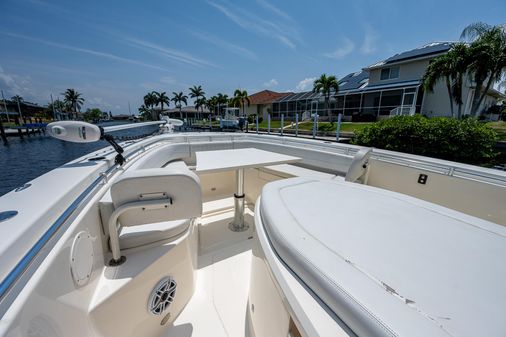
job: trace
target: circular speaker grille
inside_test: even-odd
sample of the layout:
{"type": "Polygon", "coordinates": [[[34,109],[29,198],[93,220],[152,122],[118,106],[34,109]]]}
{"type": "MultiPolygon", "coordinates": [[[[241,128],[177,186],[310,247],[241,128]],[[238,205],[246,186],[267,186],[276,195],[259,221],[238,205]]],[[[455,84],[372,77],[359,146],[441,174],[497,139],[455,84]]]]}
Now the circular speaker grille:
{"type": "Polygon", "coordinates": [[[177,284],[171,277],[165,277],[156,285],[151,294],[148,304],[148,309],[152,314],[157,315],[161,315],[170,305],[174,300],[177,284]]]}

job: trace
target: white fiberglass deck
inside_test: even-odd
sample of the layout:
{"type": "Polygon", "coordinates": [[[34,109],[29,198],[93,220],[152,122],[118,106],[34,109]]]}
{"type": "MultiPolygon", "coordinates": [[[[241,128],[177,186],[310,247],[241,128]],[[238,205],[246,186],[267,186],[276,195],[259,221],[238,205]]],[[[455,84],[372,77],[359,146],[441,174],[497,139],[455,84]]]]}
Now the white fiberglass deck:
{"type": "MultiPolygon", "coordinates": [[[[253,235],[253,216],[251,211],[247,208],[244,220],[250,224],[249,231],[241,232],[233,232],[228,229],[228,225],[233,218],[233,211],[211,215],[202,219],[200,226],[200,243],[198,260],[197,283],[195,293],[185,308],[167,332],[163,337],[236,337],[249,336],[246,321],[246,315],[251,265],[251,246],[253,235]]],[[[230,205],[230,200],[225,199],[220,202],[230,205]]]]}

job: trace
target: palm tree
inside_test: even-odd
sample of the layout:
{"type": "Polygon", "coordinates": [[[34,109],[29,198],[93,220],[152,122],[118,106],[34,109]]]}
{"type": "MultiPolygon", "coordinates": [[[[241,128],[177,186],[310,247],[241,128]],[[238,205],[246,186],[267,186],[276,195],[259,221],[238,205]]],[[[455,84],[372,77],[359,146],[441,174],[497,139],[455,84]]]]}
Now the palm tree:
{"type": "Polygon", "coordinates": [[[151,111],[151,119],[153,120],[158,119],[158,117],[155,113],[153,109],[158,103],[157,102],[157,98],[153,91],[147,94],[143,97],[144,105],[147,108],[151,111]]]}
{"type": "MultiPolygon", "coordinates": [[[[170,100],[169,98],[166,94],[166,92],[159,92],[153,91],[152,93],[154,96],[156,100],[156,105],[160,104],[160,114],[163,113],[163,110],[164,104],[166,104],[168,108],[170,104],[170,100]]],[[[157,116],[157,119],[159,119],[159,116],[157,116]]]]}
{"type": "MultiPolygon", "coordinates": [[[[195,109],[198,111],[200,108],[203,115],[203,108],[207,105],[207,101],[205,97],[200,97],[194,101],[195,109]]],[[[202,116],[199,116],[199,120],[200,118],[202,116]]]]}
{"type": "Polygon", "coordinates": [[[435,58],[430,61],[422,80],[424,90],[427,91],[433,92],[435,84],[442,79],[444,79],[447,90],[450,103],[450,109],[452,118],[454,116],[453,101],[451,81],[451,78],[454,77],[454,73],[452,61],[451,57],[448,53],[442,55],[435,58]]]}
{"type": "MultiPolygon", "coordinates": [[[[196,98],[195,102],[194,103],[197,110],[198,112],[197,104],[197,100],[198,102],[200,98],[204,98],[205,100],[205,93],[200,85],[198,86],[194,86],[190,88],[189,87],[190,93],[190,97],[192,98],[196,98]]],[[[203,104],[199,104],[200,107],[203,108],[203,104]]],[[[201,103],[203,102],[201,101],[200,101],[201,103]]]]}
{"type": "Polygon", "coordinates": [[[71,113],[75,114],[75,117],[77,117],[77,113],[80,112],[81,107],[85,100],[82,98],[82,94],[73,89],[68,88],[65,92],[61,94],[64,95],[64,101],[71,113]]]}
{"type": "MultiPolygon", "coordinates": [[[[182,113],[182,103],[184,103],[186,107],[187,103],[187,96],[182,93],[184,92],[178,92],[180,93],[173,92],[173,97],[171,100],[174,102],[176,107],[179,108],[180,113],[180,117],[181,119],[183,118],[182,113]]],[[[186,113],[186,120],[187,118],[187,111],[186,113]]]]}
{"type": "Polygon", "coordinates": [[[152,109],[149,108],[145,105],[141,105],[138,109],[140,115],[143,120],[152,120],[152,109]]]}
{"type": "Polygon", "coordinates": [[[451,61],[452,75],[453,79],[452,90],[452,94],[453,100],[457,103],[458,107],[457,118],[461,120],[462,114],[463,98],[462,96],[464,84],[464,76],[466,75],[470,60],[470,49],[466,44],[462,43],[454,44],[448,53],[448,55],[451,61]]]}
{"type": "Polygon", "coordinates": [[[506,68],[506,26],[494,26],[479,22],[470,25],[465,28],[461,35],[461,39],[466,39],[472,42],[470,46],[470,62],[469,69],[475,84],[475,89],[472,102],[471,113],[475,116],[479,114],[478,110],[492,85],[502,79],[506,68]]]}
{"type": "Polygon", "coordinates": [[[245,90],[236,89],[234,93],[234,97],[232,99],[232,103],[234,106],[238,106],[242,108],[242,115],[244,118],[245,114],[245,111],[244,111],[246,103],[249,107],[251,103],[251,100],[248,95],[247,91],[245,90]]]}
{"type": "Polygon", "coordinates": [[[222,105],[226,105],[228,102],[228,95],[220,93],[219,92],[216,96],[216,102],[218,110],[218,113],[221,117],[221,109],[222,105]]]}
{"type": "Polygon", "coordinates": [[[207,99],[205,104],[206,106],[209,110],[211,112],[215,115],[216,115],[217,100],[217,96],[212,96],[211,98],[207,99]]]}
{"type": "Polygon", "coordinates": [[[322,74],[319,78],[314,81],[313,88],[313,92],[318,92],[323,94],[325,98],[325,109],[327,110],[328,118],[329,122],[332,122],[330,107],[330,97],[333,90],[334,95],[338,95],[339,87],[338,81],[336,77],[332,75],[327,77],[327,74],[322,74]]]}
{"type": "Polygon", "coordinates": [[[18,108],[19,118],[22,119],[22,116],[20,103],[24,101],[23,97],[19,96],[20,95],[16,95],[11,97],[11,100],[17,102],[18,108]]]}

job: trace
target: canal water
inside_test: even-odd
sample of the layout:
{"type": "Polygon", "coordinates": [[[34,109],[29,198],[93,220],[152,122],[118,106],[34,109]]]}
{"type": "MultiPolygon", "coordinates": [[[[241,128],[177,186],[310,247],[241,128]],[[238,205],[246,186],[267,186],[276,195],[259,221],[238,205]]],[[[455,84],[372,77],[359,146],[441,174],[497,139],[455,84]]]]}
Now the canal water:
{"type": "MultiPolygon", "coordinates": [[[[68,162],[96,150],[110,145],[105,141],[100,141],[93,143],[72,143],[58,140],[48,136],[41,135],[24,136],[24,140],[17,137],[8,137],[9,144],[5,147],[0,141],[0,196],[5,194],[31,180],[68,162]]],[[[134,137],[149,134],[157,130],[158,126],[154,125],[119,131],[111,133],[114,137],[134,137]]],[[[110,126],[119,124],[120,123],[112,123],[102,124],[102,126],[110,126]]]]}

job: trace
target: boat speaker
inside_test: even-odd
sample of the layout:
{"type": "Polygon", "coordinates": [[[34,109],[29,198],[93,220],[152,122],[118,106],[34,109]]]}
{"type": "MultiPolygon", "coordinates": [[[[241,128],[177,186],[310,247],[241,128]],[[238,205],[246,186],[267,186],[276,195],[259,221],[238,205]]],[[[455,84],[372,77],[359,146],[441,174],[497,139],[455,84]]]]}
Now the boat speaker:
{"type": "Polygon", "coordinates": [[[148,309],[152,314],[157,315],[161,315],[171,304],[174,300],[176,292],[177,284],[175,280],[171,276],[162,278],[154,288],[151,293],[148,304],[148,309]]]}

